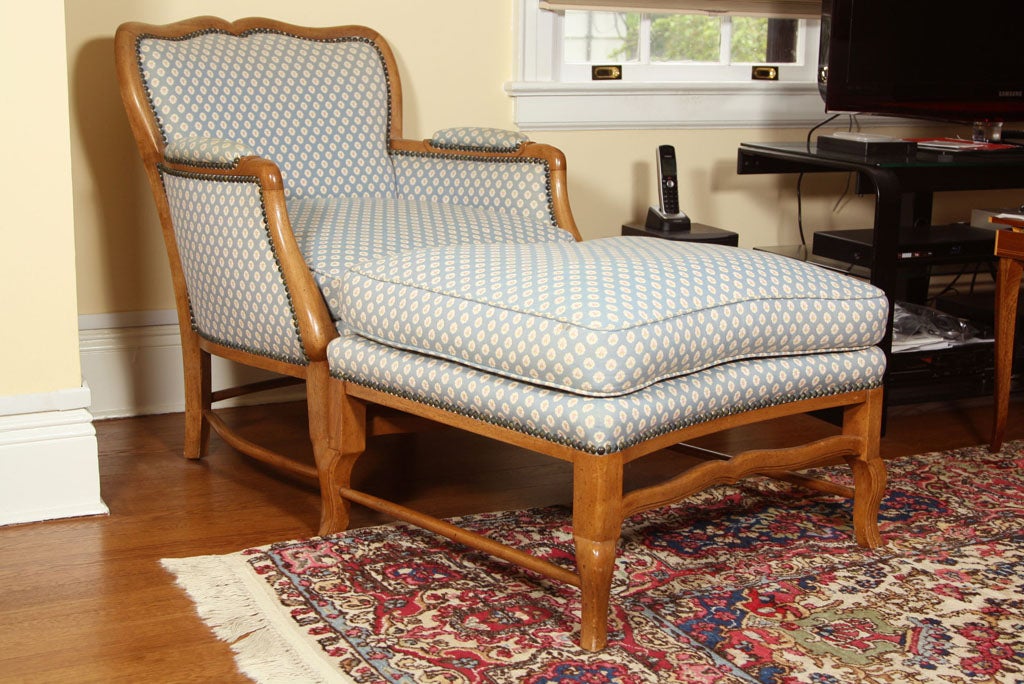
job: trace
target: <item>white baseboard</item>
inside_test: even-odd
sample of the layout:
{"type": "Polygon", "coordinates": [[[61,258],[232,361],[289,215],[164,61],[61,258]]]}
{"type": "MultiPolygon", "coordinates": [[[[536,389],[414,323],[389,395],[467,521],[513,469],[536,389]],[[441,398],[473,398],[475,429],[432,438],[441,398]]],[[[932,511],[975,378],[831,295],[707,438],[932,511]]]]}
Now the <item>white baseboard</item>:
{"type": "Polygon", "coordinates": [[[97,439],[89,410],[89,391],[86,387],[46,394],[7,396],[0,407],[0,525],[5,525],[68,517],[103,514],[109,513],[100,496],[97,439]]]}
{"type": "MultiPolygon", "coordinates": [[[[98,445],[92,419],[184,411],[183,374],[179,334],[172,312],[146,312],[80,317],[80,352],[84,382],[83,387],[31,395],[0,396],[0,526],[68,517],[105,514],[109,512],[100,495],[98,445]]],[[[231,386],[270,378],[274,375],[215,358],[212,363],[214,388],[231,386]]],[[[231,400],[224,405],[262,403],[305,398],[301,385],[231,400]]]]}
{"type": "MultiPolygon", "coordinates": [[[[183,368],[179,332],[176,324],[166,322],[175,320],[172,312],[138,312],[97,316],[81,316],[79,337],[82,373],[92,392],[91,412],[97,419],[184,411],[183,368]]],[[[217,389],[277,377],[272,374],[236,364],[214,357],[212,364],[213,386],[217,389]]],[[[304,387],[298,386],[237,398],[219,405],[241,405],[305,399],[304,387]]]]}

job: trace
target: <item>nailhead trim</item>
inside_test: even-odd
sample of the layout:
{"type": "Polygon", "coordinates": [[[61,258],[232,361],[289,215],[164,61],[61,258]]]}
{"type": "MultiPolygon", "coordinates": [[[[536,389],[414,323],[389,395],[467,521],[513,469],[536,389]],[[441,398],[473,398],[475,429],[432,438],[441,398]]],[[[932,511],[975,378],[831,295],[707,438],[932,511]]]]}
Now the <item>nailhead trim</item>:
{"type": "MultiPolygon", "coordinates": [[[[523,141],[519,143],[514,147],[484,146],[465,145],[444,143],[432,139],[430,142],[433,147],[440,149],[460,151],[477,151],[491,153],[512,154],[521,149],[521,148],[530,141],[523,141]]],[[[502,160],[506,162],[512,160],[502,160]]]]}
{"type": "Polygon", "coordinates": [[[235,158],[230,162],[218,162],[200,161],[183,158],[169,157],[165,155],[165,161],[169,163],[188,165],[197,168],[204,168],[214,170],[230,170],[236,168],[242,158],[241,156],[235,158]]]}
{"type": "Polygon", "coordinates": [[[582,452],[597,455],[605,455],[619,452],[665,434],[705,422],[785,403],[790,403],[880,387],[879,383],[861,384],[835,392],[819,391],[803,393],[785,402],[762,400],[751,406],[714,412],[691,419],[672,423],[634,435],[617,443],[607,443],[603,445],[595,445],[565,438],[555,438],[541,431],[530,430],[508,419],[487,416],[450,403],[424,399],[413,393],[361,379],[347,374],[338,374],[332,371],[332,377],[349,382],[386,394],[411,401],[531,436],[562,446],[566,446],[582,452]]]}

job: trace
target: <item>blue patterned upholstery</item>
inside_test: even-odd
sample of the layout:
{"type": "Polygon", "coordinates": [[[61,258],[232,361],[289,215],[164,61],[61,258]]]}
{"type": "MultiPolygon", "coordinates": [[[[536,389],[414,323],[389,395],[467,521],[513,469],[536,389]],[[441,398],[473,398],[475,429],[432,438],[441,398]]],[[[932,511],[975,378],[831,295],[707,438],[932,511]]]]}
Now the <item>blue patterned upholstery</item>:
{"type": "Polygon", "coordinates": [[[293,363],[304,364],[308,362],[300,337],[294,309],[268,232],[259,183],[255,179],[213,180],[165,170],[162,174],[189,298],[193,327],[203,337],[227,346],[293,363]]]}
{"type": "Polygon", "coordinates": [[[363,196],[389,197],[395,194],[395,177],[387,154],[390,119],[388,74],[375,45],[363,39],[313,40],[266,31],[255,31],[238,37],[211,30],[176,40],[143,37],[138,43],[143,80],[166,143],[193,137],[219,138],[243,144],[280,166],[289,197],[363,196]]]}
{"type": "Polygon", "coordinates": [[[526,135],[518,132],[494,128],[464,127],[445,129],[435,132],[431,139],[431,144],[437,148],[463,150],[479,150],[495,152],[513,152],[530,140],[526,135]]]}
{"type": "Polygon", "coordinates": [[[612,453],[671,431],[724,416],[778,404],[880,386],[885,367],[884,354],[876,347],[847,352],[737,361],[677,377],[619,397],[593,398],[530,384],[442,359],[383,345],[346,331],[327,347],[332,376],[591,453],[612,453]]]}
{"type": "Polygon", "coordinates": [[[201,166],[224,167],[234,167],[242,157],[255,155],[256,151],[247,145],[232,140],[204,137],[189,137],[176,140],[168,145],[165,151],[165,159],[169,161],[201,166]]]}
{"type": "Polygon", "coordinates": [[[569,233],[543,221],[532,220],[521,215],[466,206],[413,199],[304,198],[289,201],[289,213],[297,241],[335,319],[339,319],[344,274],[354,263],[410,250],[456,244],[567,241],[574,240],[569,233]]]}
{"type": "MultiPolygon", "coordinates": [[[[578,244],[555,224],[547,162],[518,156],[482,158],[469,152],[516,152],[529,140],[521,134],[497,129],[459,128],[437,131],[430,144],[455,154],[390,148],[390,80],[385,60],[372,41],[357,37],[319,41],[261,28],[235,36],[212,29],[172,40],[144,36],[137,41],[141,76],[167,148],[165,158],[202,166],[232,166],[241,156],[261,155],[280,166],[294,234],[334,319],[357,328],[362,338],[347,333],[332,348],[336,375],[424,397],[446,389],[382,382],[376,367],[356,369],[351,353],[370,354],[381,364],[398,363],[458,370],[454,378],[549,393],[571,403],[597,397],[631,441],[667,425],[648,426],[621,403],[679,386],[680,397],[734,372],[741,373],[744,398],[768,403],[876,384],[885,362],[863,349],[877,342],[884,328],[885,300],[877,290],[847,278],[767,255],[713,246],[618,238],[578,244]],[[777,393],[776,380],[791,372],[807,376],[777,393]],[[793,359],[755,360],[761,357],[794,355],[793,359]]],[[[164,171],[163,176],[186,280],[194,328],[207,339],[290,362],[307,363],[294,313],[267,230],[258,185],[243,179],[217,181],[164,171]]],[[[604,449],[614,441],[597,433],[613,419],[603,413],[600,419],[584,418],[586,434],[547,425],[547,437],[604,449]]],[[[694,406],[692,396],[668,419],[674,426],[748,406],[737,396],[694,406]]],[[[464,395],[452,410],[478,411],[464,395]]]]}
{"type": "MultiPolygon", "coordinates": [[[[166,146],[164,157],[169,161],[207,167],[232,167],[243,156],[257,155],[275,162],[281,170],[291,220],[299,245],[335,317],[341,277],[349,263],[411,249],[447,244],[573,239],[555,223],[547,161],[528,158],[483,158],[466,155],[390,150],[390,79],[385,58],[371,41],[358,37],[318,40],[262,29],[234,35],[216,30],[199,31],[174,40],[143,35],[136,43],[142,81],[166,146]]],[[[195,275],[186,282],[194,310],[205,312],[196,330],[217,341],[284,359],[295,359],[301,346],[284,342],[295,335],[286,307],[273,308],[274,316],[245,314],[238,325],[230,324],[238,302],[215,304],[220,290],[193,289],[201,284],[195,275]]],[[[497,129],[461,128],[439,131],[434,144],[446,148],[518,150],[528,139],[521,134],[497,129]]],[[[201,210],[186,206],[186,201],[219,201],[230,187],[217,184],[200,189],[198,178],[187,184],[178,177],[174,215],[184,217],[201,210]]],[[[197,272],[204,247],[196,223],[181,225],[174,225],[179,240],[191,240],[189,257],[197,272]]],[[[279,268],[273,259],[255,265],[256,270],[279,268]]],[[[246,210],[257,221],[264,220],[258,212],[246,210]]]]}
{"type": "MultiPolygon", "coordinates": [[[[519,211],[552,222],[546,164],[530,159],[488,160],[467,157],[463,159],[396,152],[393,166],[388,150],[389,78],[374,45],[358,38],[333,41],[316,41],[268,31],[253,31],[240,37],[212,31],[177,40],[142,38],[138,44],[142,74],[171,159],[209,161],[210,153],[197,155],[197,141],[223,141],[272,160],[281,168],[288,197],[401,196],[519,211]]],[[[489,128],[458,128],[439,131],[432,142],[439,148],[512,152],[529,139],[520,133],[489,128]]]]}
{"type": "Polygon", "coordinates": [[[589,396],[614,396],[636,391],[663,380],[740,359],[863,349],[877,343],[884,335],[889,305],[881,290],[850,277],[777,255],[716,245],[619,237],[586,242],[450,246],[404,252],[395,256],[352,264],[341,279],[339,315],[355,332],[384,344],[448,359],[503,376],[589,396]]]}
{"type": "Polygon", "coordinates": [[[399,196],[441,202],[448,202],[520,214],[533,220],[555,224],[551,202],[549,170],[544,162],[531,159],[484,159],[477,157],[461,157],[395,152],[393,158],[399,196]]]}

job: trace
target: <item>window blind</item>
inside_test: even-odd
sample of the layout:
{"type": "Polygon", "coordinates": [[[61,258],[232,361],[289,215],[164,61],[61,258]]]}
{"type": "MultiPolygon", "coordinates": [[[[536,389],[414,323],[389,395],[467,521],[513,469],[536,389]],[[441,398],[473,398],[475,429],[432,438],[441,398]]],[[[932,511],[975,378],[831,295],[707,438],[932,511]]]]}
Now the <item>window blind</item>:
{"type": "Polygon", "coordinates": [[[624,11],[658,13],[671,12],[694,12],[708,14],[735,14],[739,15],[818,19],[821,13],[821,0],[541,0],[539,4],[540,8],[557,11],[572,10],[624,11]]]}

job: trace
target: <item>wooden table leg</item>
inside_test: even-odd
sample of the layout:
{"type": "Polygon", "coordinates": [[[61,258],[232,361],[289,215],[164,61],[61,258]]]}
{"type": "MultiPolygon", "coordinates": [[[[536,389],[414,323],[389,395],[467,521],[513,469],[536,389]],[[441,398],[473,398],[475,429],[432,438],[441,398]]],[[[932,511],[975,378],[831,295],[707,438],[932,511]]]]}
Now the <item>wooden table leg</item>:
{"type": "Polygon", "coordinates": [[[1024,268],[1024,262],[1013,258],[1002,257],[999,261],[999,270],[996,288],[995,347],[995,407],[993,429],[990,450],[995,452],[1000,450],[1004,438],[1008,411],[1018,295],[1024,268]]]}

